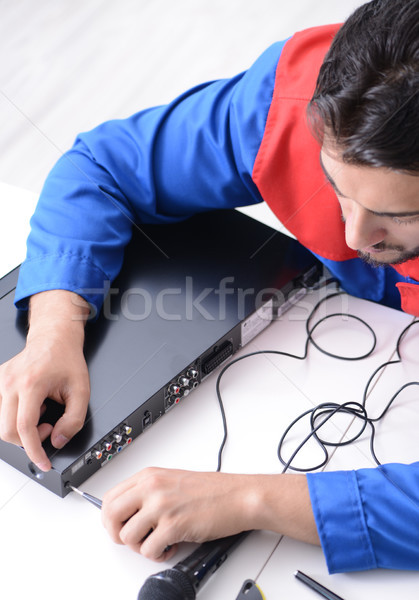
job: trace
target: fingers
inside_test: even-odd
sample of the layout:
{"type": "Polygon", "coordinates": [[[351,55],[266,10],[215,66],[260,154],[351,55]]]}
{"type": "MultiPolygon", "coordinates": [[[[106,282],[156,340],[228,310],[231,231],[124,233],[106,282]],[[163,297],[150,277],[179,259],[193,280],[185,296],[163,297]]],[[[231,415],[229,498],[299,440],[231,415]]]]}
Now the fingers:
{"type": "Polygon", "coordinates": [[[176,547],[172,544],[178,540],[170,539],[169,528],[164,527],[158,507],[158,502],[152,499],[147,491],[144,480],[152,474],[154,469],[147,469],[123,482],[105,494],[102,507],[102,520],[104,525],[114,542],[128,546],[134,551],[154,560],[159,561],[167,559],[176,552],[176,547]]]}
{"type": "MultiPolygon", "coordinates": [[[[124,526],[133,516],[137,514],[141,507],[141,500],[138,494],[135,493],[134,482],[130,480],[127,480],[109,492],[107,492],[103,498],[102,510],[101,512],[103,524],[108,531],[113,541],[120,544],[125,543],[120,536],[121,531],[124,526]]],[[[136,541],[137,542],[145,537],[151,528],[150,524],[144,526],[138,534],[136,541]]]]}
{"type": "Polygon", "coordinates": [[[78,304],[80,309],[76,314],[83,315],[83,319],[75,320],[74,294],[63,290],[54,290],[33,295],[30,305],[29,329],[25,348],[18,354],[0,366],[0,434],[4,440],[23,446],[31,460],[42,470],[48,470],[51,466],[41,443],[48,435],[52,435],[52,444],[57,448],[61,448],[82,428],[86,414],[90,393],[89,377],[83,350],[85,318],[88,314],[87,303],[78,304]],[[38,425],[45,398],[64,404],[65,410],[64,414],[53,427],[45,423],[38,425]]]}
{"type": "Polygon", "coordinates": [[[13,395],[3,397],[0,404],[1,411],[0,428],[0,438],[5,441],[16,444],[20,444],[20,438],[16,428],[17,413],[18,401],[17,396],[13,395]]]}
{"type": "Polygon", "coordinates": [[[139,552],[143,543],[153,534],[154,528],[150,526],[150,520],[139,511],[132,515],[122,527],[119,533],[119,537],[122,543],[129,546],[136,551],[139,552]]]}
{"type": "Polygon", "coordinates": [[[59,381],[57,390],[51,396],[47,387],[52,380],[52,376],[48,377],[48,373],[41,378],[26,378],[29,382],[19,379],[13,372],[13,377],[0,369],[0,388],[2,392],[0,399],[0,439],[21,446],[25,449],[29,459],[42,471],[48,471],[51,467],[51,463],[41,443],[50,435],[52,444],[58,449],[62,448],[83,426],[85,420],[90,394],[90,389],[87,369],[81,369],[70,378],[65,375],[59,381]],[[54,426],[48,423],[38,425],[40,417],[45,411],[45,396],[49,396],[65,404],[65,411],[63,415],[54,426]]]}
{"type": "Polygon", "coordinates": [[[37,428],[41,442],[44,442],[50,435],[53,427],[51,424],[47,423],[41,423],[37,428]]]}
{"type": "Polygon", "coordinates": [[[105,494],[102,507],[102,521],[115,543],[127,545],[134,551],[156,561],[168,559],[176,552],[176,544],[181,541],[200,541],[199,527],[190,526],[194,519],[193,513],[201,521],[195,510],[189,511],[187,494],[181,484],[186,472],[149,467],[123,482],[105,494]]]}
{"type": "Polygon", "coordinates": [[[0,406],[1,410],[0,429],[0,438],[5,441],[24,447],[30,460],[38,466],[41,470],[46,471],[51,468],[51,464],[42,446],[42,441],[46,439],[51,432],[52,426],[47,424],[42,424],[38,429],[38,424],[41,411],[41,407],[35,402],[24,397],[19,399],[17,395],[3,396],[0,406]],[[28,405],[31,410],[25,410],[28,405]]]}
{"type": "Polygon", "coordinates": [[[72,437],[82,429],[85,421],[90,394],[90,390],[86,389],[72,391],[71,395],[65,400],[65,411],[61,418],[56,423],[51,432],[51,442],[54,447],[58,449],[63,448],[72,437]]]}
{"type": "Polygon", "coordinates": [[[156,525],[154,515],[140,504],[136,488],[131,485],[122,495],[109,500],[109,495],[104,497],[102,508],[102,519],[105,526],[114,542],[126,545],[132,550],[156,561],[167,560],[177,552],[177,545],[172,543],[169,532],[160,521],[156,525]]]}
{"type": "Polygon", "coordinates": [[[113,500],[121,496],[128,490],[136,485],[138,475],[135,475],[121,482],[106,492],[103,498],[104,505],[105,504],[107,508],[113,500]]]}
{"type": "MultiPolygon", "coordinates": [[[[168,560],[177,552],[178,544],[170,541],[169,531],[159,524],[138,546],[138,550],[128,542],[127,545],[135,551],[140,552],[144,556],[154,561],[159,562],[168,560]]],[[[127,533],[127,537],[131,534],[127,533]]],[[[125,538],[125,533],[123,533],[123,534],[125,538]]]]}
{"type": "MultiPolygon", "coordinates": [[[[42,471],[47,471],[51,469],[51,464],[42,446],[42,442],[52,429],[46,424],[38,429],[38,423],[40,416],[40,403],[34,402],[32,396],[21,396],[17,407],[16,426],[20,440],[20,444],[24,447],[27,454],[31,461],[42,471]]],[[[43,397],[41,403],[43,403],[43,397]]]]}

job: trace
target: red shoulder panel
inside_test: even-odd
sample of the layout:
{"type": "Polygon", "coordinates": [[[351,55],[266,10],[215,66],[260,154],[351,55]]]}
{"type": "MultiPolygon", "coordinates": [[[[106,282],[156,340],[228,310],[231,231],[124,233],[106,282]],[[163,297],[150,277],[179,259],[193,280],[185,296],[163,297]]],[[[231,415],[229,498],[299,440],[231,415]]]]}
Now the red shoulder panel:
{"type": "Polygon", "coordinates": [[[314,90],[319,69],[334,36],[340,25],[330,25],[322,27],[312,28],[296,34],[285,45],[278,63],[274,93],[262,142],[254,164],[253,179],[263,198],[280,220],[297,238],[306,247],[325,258],[338,261],[357,257],[356,253],[346,245],[339,204],[333,191],[327,183],[319,162],[320,147],[310,132],[306,117],[306,108],[314,90]]]}

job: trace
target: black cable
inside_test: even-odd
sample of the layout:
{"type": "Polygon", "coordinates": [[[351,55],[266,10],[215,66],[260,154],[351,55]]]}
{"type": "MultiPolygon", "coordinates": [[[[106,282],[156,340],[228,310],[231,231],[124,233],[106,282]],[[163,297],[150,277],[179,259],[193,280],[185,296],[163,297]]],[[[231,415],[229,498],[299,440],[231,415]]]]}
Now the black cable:
{"type": "MultiPolygon", "coordinates": [[[[415,385],[419,386],[419,382],[414,381],[404,384],[391,398],[378,417],[372,418],[367,413],[366,404],[369,388],[379,372],[387,366],[400,363],[402,359],[400,350],[402,341],[409,329],[419,321],[415,320],[406,327],[400,334],[396,344],[397,360],[388,361],[377,367],[368,380],[363,393],[362,403],[352,401],[341,404],[329,402],[321,404],[304,412],[291,422],[284,432],[278,444],[277,455],[284,468],[282,473],[289,469],[301,472],[307,472],[317,470],[326,465],[329,459],[328,447],[338,447],[354,443],[364,432],[368,425],[371,429],[370,440],[370,452],[377,465],[381,464],[377,458],[374,446],[376,434],[375,423],[383,418],[402,391],[408,387],[415,385]],[[322,438],[319,433],[323,425],[339,413],[347,414],[361,421],[361,426],[358,432],[345,441],[333,442],[322,438]],[[310,431],[293,452],[290,458],[286,461],[282,456],[282,449],[288,434],[299,421],[310,416],[310,431]],[[293,466],[292,462],[300,451],[310,439],[314,439],[319,445],[324,455],[324,460],[317,465],[302,468],[293,466]]],[[[364,359],[371,355],[376,346],[377,338],[371,326],[362,319],[354,315],[343,313],[334,313],[321,318],[311,326],[311,322],[321,305],[335,297],[345,293],[338,290],[318,301],[306,320],[306,331],[307,335],[302,356],[275,350],[264,350],[248,353],[231,361],[222,369],[217,378],[216,385],[216,391],[221,413],[223,426],[223,438],[218,453],[217,471],[221,471],[222,456],[228,435],[227,421],[220,389],[221,380],[227,370],[240,361],[256,355],[269,354],[274,354],[301,360],[306,360],[310,343],[327,356],[341,360],[351,361],[364,359]],[[370,349],[362,355],[351,357],[343,356],[332,353],[321,347],[313,338],[313,334],[320,324],[331,318],[343,317],[356,320],[366,327],[372,336],[372,344],[370,349]]]]}

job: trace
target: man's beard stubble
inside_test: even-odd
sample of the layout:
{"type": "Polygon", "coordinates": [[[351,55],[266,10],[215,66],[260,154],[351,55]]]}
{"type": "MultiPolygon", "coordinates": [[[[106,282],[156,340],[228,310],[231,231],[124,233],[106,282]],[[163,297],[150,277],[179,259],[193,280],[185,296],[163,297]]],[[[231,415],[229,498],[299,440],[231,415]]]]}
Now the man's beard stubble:
{"type": "Polygon", "coordinates": [[[376,246],[377,249],[389,250],[393,250],[399,252],[398,258],[389,262],[376,260],[371,254],[362,252],[358,250],[357,252],[359,257],[365,262],[370,265],[374,267],[379,267],[393,265],[398,265],[419,257],[419,245],[414,250],[408,251],[401,247],[392,247],[388,248],[384,246],[381,248],[379,243],[376,246]]]}

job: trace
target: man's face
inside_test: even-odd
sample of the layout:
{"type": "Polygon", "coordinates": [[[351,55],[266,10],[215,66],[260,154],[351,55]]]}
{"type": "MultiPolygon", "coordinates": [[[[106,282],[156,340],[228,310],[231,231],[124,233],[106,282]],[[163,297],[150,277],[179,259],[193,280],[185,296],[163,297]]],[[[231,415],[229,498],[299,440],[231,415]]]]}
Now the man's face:
{"type": "Polygon", "coordinates": [[[336,152],[330,151],[325,144],[320,155],[320,160],[327,179],[334,189],[341,207],[347,245],[358,252],[361,258],[373,265],[398,264],[419,256],[419,176],[412,175],[387,169],[346,164],[340,161],[336,152]]]}

